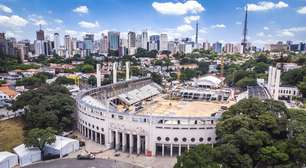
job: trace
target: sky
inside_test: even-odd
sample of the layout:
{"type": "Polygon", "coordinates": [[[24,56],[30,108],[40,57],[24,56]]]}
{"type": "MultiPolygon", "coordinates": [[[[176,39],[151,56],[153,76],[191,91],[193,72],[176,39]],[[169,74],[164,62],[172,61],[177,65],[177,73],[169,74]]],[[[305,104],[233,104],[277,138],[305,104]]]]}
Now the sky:
{"type": "Polygon", "coordinates": [[[213,42],[219,41],[236,43],[241,41],[243,23],[245,12],[245,5],[249,9],[248,40],[254,44],[261,45],[281,41],[292,40],[296,42],[306,41],[306,0],[204,0],[95,0],[0,0],[0,32],[6,32],[6,36],[10,37],[14,37],[19,40],[26,39],[34,40],[35,36],[35,31],[39,29],[39,24],[46,33],[52,40],[54,32],[59,32],[62,39],[66,33],[81,39],[85,33],[95,33],[95,39],[99,39],[102,33],[113,30],[122,32],[122,36],[125,37],[128,31],[140,32],[144,30],[148,31],[150,35],[163,33],[167,33],[170,40],[177,38],[190,37],[194,38],[195,34],[195,24],[197,20],[199,24],[199,41],[202,42],[206,41],[213,42]]]}

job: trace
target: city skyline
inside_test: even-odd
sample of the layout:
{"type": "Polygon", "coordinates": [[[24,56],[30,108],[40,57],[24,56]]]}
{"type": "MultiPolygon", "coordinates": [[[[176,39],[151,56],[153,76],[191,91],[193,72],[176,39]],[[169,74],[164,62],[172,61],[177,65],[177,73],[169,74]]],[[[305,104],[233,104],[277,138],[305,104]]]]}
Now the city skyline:
{"type": "MultiPolygon", "coordinates": [[[[43,3],[37,0],[26,1],[17,1],[2,0],[0,3],[0,32],[6,32],[7,37],[16,37],[18,40],[25,39],[35,40],[35,30],[39,30],[39,25],[42,25],[46,35],[52,35],[59,32],[62,40],[64,35],[68,34],[74,37],[81,38],[87,33],[93,33],[96,37],[100,38],[103,31],[106,35],[108,31],[120,31],[126,39],[128,31],[140,32],[147,28],[149,35],[167,33],[169,39],[188,37],[195,39],[195,25],[197,20],[199,23],[199,42],[209,41],[212,42],[216,41],[237,43],[241,41],[244,13],[243,8],[246,2],[241,0],[228,3],[221,1],[141,1],[137,2],[116,0],[103,2],[99,1],[55,1],[43,3]],[[222,12],[218,11],[222,8],[222,12]]],[[[302,0],[293,1],[248,1],[249,13],[249,26],[248,35],[249,41],[256,45],[263,45],[266,43],[272,43],[289,40],[297,41],[305,41],[306,31],[306,27],[302,21],[306,16],[306,2],[302,0]]]]}

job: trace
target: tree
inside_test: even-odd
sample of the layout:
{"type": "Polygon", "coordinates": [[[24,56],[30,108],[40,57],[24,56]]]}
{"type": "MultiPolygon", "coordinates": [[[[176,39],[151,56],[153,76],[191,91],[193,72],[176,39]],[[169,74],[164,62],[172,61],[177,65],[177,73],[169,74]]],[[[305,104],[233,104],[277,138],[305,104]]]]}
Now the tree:
{"type": "Polygon", "coordinates": [[[51,144],[56,141],[56,137],[55,135],[56,131],[51,128],[41,129],[39,128],[35,128],[28,131],[25,136],[25,143],[26,147],[38,147],[42,152],[42,156],[44,156],[43,154],[44,148],[46,144],[51,144]]]}
{"type": "Polygon", "coordinates": [[[236,86],[242,89],[246,89],[248,85],[249,86],[253,86],[257,85],[256,79],[248,77],[245,77],[243,78],[238,81],[237,80],[236,86]]]}
{"type": "Polygon", "coordinates": [[[151,79],[156,83],[161,85],[162,83],[162,76],[154,72],[151,74],[151,79]]]}
{"type": "Polygon", "coordinates": [[[304,77],[303,81],[298,84],[299,91],[301,92],[304,98],[306,98],[306,77],[304,77]]]}
{"type": "Polygon", "coordinates": [[[71,130],[73,127],[73,122],[74,120],[72,115],[75,111],[75,101],[70,95],[69,91],[65,87],[58,85],[54,84],[52,85],[45,85],[38,88],[34,90],[30,90],[17,97],[16,101],[13,102],[12,109],[15,110],[25,108],[26,111],[24,117],[25,123],[27,129],[38,128],[46,128],[51,127],[58,131],[67,130],[71,130]]]}
{"type": "Polygon", "coordinates": [[[175,168],[219,168],[220,166],[220,164],[216,161],[215,160],[215,152],[212,147],[211,145],[199,145],[197,148],[193,149],[192,149],[188,152],[184,153],[180,156],[177,158],[177,162],[174,167],[175,168]],[[204,158],[203,156],[208,156],[204,158]]]}
{"type": "Polygon", "coordinates": [[[76,82],[72,79],[68,78],[64,76],[59,76],[61,77],[58,77],[55,81],[56,84],[61,85],[72,85],[76,82]]]}
{"type": "Polygon", "coordinates": [[[197,76],[197,71],[192,69],[186,68],[188,69],[181,70],[181,74],[180,78],[182,81],[186,81],[191,79],[197,76]]]}
{"type": "Polygon", "coordinates": [[[96,86],[97,84],[97,80],[95,76],[93,75],[92,75],[88,78],[87,83],[92,86],[96,86]]]}
{"type": "Polygon", "coordinates": [[[178,159],[177,165],[190,165],[190,167],[196,167],[197,163],[201,163],[205,161],[209,158],[212,163],[218,163],[218,165],[227,168],[238,168],[242,167],[251,168],[269,168],[273,167],[286,168],[299,168],[304,166],[306,161],[306,111],[302,110],[288,110],[282,102],[271,100],[267,100],[263,101],[255,98],[251,98],[242,100],[225,111],[217,124],[216,131],[218,140],[214,147],[210,153],[205,153],[203,148],[197,146],[196,149],[183,154],[183,156],[178,159]]]}
{"type": "Polygon", "coordinates": [[[6,82],[5,80],[0,80],[0,86],[7,83],[6,82]]]}

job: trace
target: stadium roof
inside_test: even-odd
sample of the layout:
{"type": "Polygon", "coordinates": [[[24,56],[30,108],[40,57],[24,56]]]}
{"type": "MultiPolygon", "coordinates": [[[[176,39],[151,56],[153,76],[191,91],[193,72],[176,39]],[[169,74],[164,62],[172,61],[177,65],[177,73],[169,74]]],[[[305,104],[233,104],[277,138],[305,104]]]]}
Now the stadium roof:
{"type": "Polygon", "coordinates": [[[124,93],[123,93],[118,96],[120,100],[129,105],[131,105],[138,102],[146,99],[153,96],[160,94],[159,88],[157,86],[153,84],[148,84],[150,85],[146,85],[138,89],[135,89],[131,91],[124,93]]]}

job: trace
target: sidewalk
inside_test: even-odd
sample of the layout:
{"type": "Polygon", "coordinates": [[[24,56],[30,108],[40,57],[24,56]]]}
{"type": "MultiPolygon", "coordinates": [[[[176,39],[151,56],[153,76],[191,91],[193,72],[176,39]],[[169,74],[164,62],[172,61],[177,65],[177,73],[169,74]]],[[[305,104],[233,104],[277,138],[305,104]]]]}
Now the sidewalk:
{"type": "Polygon", "coordinates": [[[134,154],[132,156],[128,153],[118,152],[113,151],[115,150],[107,150],[106,148],[99,144],[93,142],[89,140],[85,140],[86,144],[86,146],[84,147],[79,151],[69,155],[68,157],[71,158],[76,158],[77,155],[81,153],[83,154],[87,151],[93,153],[95,153],[103,151],[102,153],[96,154],[96,158],[108,159],[113,160],[117,160],[123,162],[129,163],[135,165],[146,168],[172,168],[176,162],[176,158],[174,157],[147,157],[143,155],[138,156],[134,154]],[[120,156],[114,156],[116,152],[120,154],[120,156]]]}

